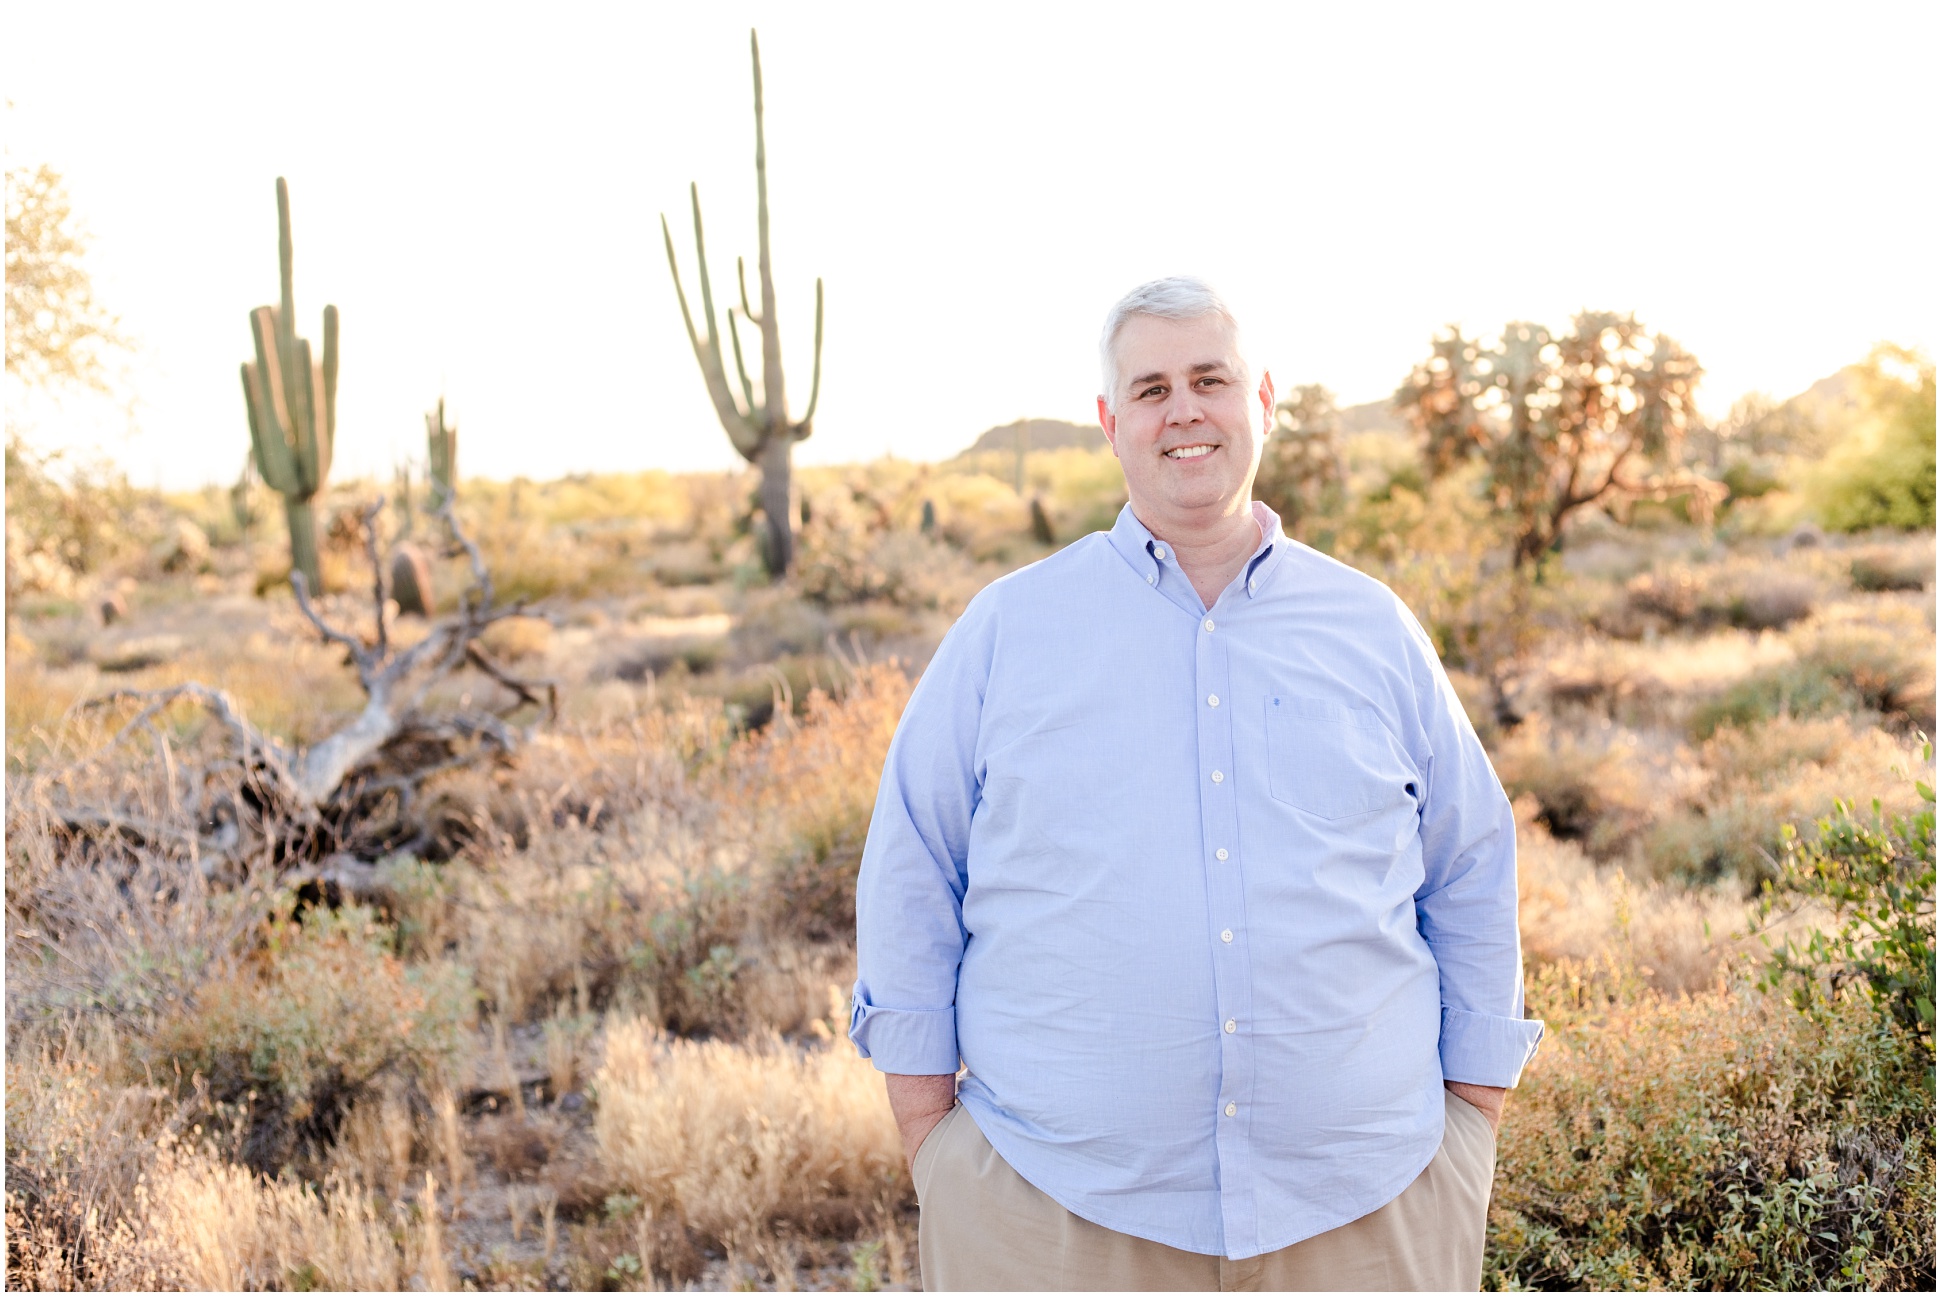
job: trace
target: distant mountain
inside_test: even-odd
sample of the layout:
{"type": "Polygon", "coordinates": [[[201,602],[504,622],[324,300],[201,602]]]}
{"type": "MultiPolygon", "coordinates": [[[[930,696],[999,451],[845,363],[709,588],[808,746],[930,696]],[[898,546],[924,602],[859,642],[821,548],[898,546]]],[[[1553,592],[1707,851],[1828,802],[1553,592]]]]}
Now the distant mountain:
{"type": "Polygon", "coordinates": [[[1106,444],[1098,425],[1083,425],[1055,419],[1029,419],[987,429],[963,454],[995,451],[1013,453],[1017,450],[1020,425],[1024,430],[1027,451],[1044,451],[1070,447],[1103,448],[1106,444]]]}

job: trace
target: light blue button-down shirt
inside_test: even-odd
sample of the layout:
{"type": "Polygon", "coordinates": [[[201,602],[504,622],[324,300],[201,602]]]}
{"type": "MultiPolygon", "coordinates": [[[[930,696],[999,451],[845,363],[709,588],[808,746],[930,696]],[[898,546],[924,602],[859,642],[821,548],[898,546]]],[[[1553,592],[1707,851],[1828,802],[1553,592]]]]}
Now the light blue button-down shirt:
{"type": "Polygon", "coordinates": [[[1423,630],[1385,586],[1282,535],[1277,516],[1256,503],[1263,544],[1209,610],[1169,552],[1126,508],[1115,525],[986,587],[947,636],[914,692],[889,751],[861,867],[852,1041],[884,1072],[935,1076],[965,1068],[959,1097],[997,1152],[1024,1178],[1088,1221],[1183,1249],[1239,1259],[1274,1250],[1356,1219],[1395,1198],[1430,1162],[1443,1136],[1442,1080],[1513,1086],[1543,1031],[1523,1016],[1511,809],[1423,630]]]}

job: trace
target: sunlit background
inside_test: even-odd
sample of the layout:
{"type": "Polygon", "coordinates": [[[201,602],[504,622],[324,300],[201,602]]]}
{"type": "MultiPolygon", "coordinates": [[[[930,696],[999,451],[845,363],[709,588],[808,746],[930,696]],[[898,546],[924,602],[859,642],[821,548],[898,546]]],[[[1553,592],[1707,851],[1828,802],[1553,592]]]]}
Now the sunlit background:
{"type": "Polygon", "coordinates": [[[549,477],[576,470],[721,468],[734,464],[682,334],[657,223],[668,212],[685,259],[687,183],[699,181],[718,281],[755,245],[748,27],[763,37],[777,285],[796,409],[806,395],[815,276],[828,284],[823,402],[800,463],[946,456],[1020,415],[1091,419],[1097,321],[1119,291],[1160,273],[1198,272],[1225,288],[1280,383],[1325,382],[1348,404],[1387,396],[1444,322],[1488,330],[1516,317],[1560,324],[1583,306],[1633,310],[1702,359],[1711,411],[1752,388],[1787,396],[1889,339],[1933,349],[1936,331],[1934,5],[1042,5],[896,5],[42,5],[9,12],[4,56],[9,164],[53,164],[92,233],[96,289],[136,341],[121,400],[14,401],[8,417],[40,445],[100,446],[144,486],[234,480],[248,443],[236,366],[247,350],[246,311],[276,297],[275,176],[292,185],[300,331],[316,337],[327,301],[344,314],[337,476],[384,472],[423,449],[422,412],[444,393],[464,431],[467,475],[549,477]]]}

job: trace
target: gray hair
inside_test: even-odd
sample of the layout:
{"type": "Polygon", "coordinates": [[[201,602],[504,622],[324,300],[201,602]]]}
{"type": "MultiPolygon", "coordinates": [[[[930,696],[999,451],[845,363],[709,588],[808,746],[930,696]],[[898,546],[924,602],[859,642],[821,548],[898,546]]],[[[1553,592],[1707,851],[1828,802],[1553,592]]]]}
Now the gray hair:
{"type": "Polygon", "coordinates": [[[1237,347],[1240,331],[1238,323],[1227,304],[1209,284],[1195,277],[1175,276],[1146,282],[1131,290],[1112,307],[1106,318],[1100,341],[1100,357],[1104,399],[1108,410],[1116,410],[1119,380],[1114,350],[1117,335],[1130,317],[1144,315],[1178,321],[1217,315],[1225,320],[1234,333],[1237,347]]]}

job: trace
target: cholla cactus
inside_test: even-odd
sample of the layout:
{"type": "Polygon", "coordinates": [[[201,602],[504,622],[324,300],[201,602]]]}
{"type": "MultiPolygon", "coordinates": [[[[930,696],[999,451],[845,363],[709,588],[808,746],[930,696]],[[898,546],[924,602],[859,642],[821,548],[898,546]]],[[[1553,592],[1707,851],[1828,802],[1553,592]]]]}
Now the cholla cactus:
{"type": "Polygon", "coordinates": [[[293,575],[302,574],[311,591],[321,590],[314,503],[326,480],[332,459],[338,352],[338,310],[326,305],[321,359],[314,359],[309,341],[296,335],[293,293],[293,253],[288,193],[284,178],[276,180],[279,228],[280,304],[258,307],[249,316],[256,360],[243,362],[241,370],[256,465],[264,482],[283,497],[290,535],[293,575]]]}
{"type": "Polygon", "coordinates": [[[740,397],[731,387],[717,330],[697,186],[690,188],[705,338],[697,332],[684,290],[666,217],[661,216],[665,247],[684,322],[716,412],[736,451],[761,470],[760,501],[767,522],[762,555],[769,574],[779,580],[793,563],[790,480],[792,445],[809,436],[819,394],[823,315],[823,283],[817,279],[814,364],[810,397],[803,418],[792,423],[788,417],[770,256],[762,86],[758,43],[751,29],[756,135],[756,172],[758,195],[758,272],[761,304],[759,314],[749,305],[743,261],[736,259],[741,316],[760,330],[762,346],[762,380],[759,399],[745,365],[733,306],[726,311],[740,397]]]}

